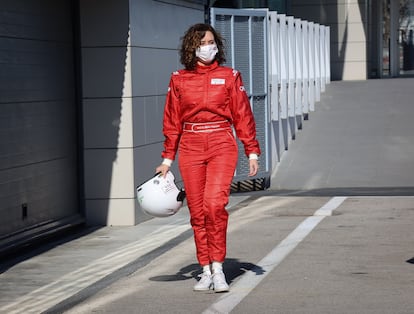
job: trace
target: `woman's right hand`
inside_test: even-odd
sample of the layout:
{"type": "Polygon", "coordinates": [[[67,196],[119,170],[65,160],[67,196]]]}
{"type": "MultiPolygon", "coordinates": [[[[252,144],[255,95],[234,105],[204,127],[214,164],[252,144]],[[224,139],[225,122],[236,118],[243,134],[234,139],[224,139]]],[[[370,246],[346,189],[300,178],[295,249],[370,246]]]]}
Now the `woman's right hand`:
{"type": "Polygon", "coordinates": [[[158,166],[155,171],[157,173],[161,173],[163,177],[165,177],[170,168],[169,166],[165,164],[162,164],[158,166]]]}

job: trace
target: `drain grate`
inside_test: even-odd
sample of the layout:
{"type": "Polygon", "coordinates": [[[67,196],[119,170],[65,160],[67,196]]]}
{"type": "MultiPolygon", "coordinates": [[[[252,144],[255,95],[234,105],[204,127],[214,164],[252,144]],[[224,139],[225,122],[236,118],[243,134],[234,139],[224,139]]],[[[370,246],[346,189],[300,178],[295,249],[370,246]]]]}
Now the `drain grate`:
{"type": "Polygon", "coordinates": [[[231,188],[231,193],[244,192],[255,191],[264,190],[270,187],[270,179],[268,178],[256,178],[251,180],[246,180],[235,182],[232,183],[231,188]]]}

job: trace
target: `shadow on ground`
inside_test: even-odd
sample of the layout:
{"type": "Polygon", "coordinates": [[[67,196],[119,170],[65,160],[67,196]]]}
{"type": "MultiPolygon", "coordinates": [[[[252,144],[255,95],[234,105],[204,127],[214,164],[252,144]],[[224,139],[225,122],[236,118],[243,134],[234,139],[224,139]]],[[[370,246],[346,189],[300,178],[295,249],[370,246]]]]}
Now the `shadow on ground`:
{"type": "MultiPolygon", "coordinates": [[[[261,275],[265,272],[261,267],[249,262],[242,262],[237,259],[233,258],[227,258],[223,265],[223,269],[226,275],[226,278],[229,283],[233,282],[236,278],[241,276],[245,273],[249,271],[253,272],[257,275],[261,275]]],[[[198,264],[193,263],[182,268],[175,274],[169,274],[157,276],[149,278],[149,280],[154,281],[166,282],[167,281],[179,281],[183,280],[196,279],[203,272],[198,264]]]]}

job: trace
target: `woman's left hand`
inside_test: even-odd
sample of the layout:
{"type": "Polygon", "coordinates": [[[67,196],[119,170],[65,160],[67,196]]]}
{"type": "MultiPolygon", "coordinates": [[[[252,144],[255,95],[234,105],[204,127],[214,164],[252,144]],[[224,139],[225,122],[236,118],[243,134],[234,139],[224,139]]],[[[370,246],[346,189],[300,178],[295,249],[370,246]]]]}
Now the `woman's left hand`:
{"type": "Polygon", "coordinates": [[[259,168],[258,161],[257,159],[250,159],[249,162],[249,176],[255,176],[257,173],[259,168]]]}

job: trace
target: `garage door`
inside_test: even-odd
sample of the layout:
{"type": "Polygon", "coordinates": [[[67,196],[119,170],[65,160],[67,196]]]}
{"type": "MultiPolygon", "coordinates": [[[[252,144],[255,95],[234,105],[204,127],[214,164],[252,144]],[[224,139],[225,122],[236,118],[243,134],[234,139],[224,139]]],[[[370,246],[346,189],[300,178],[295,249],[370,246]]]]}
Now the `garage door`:
{"type": "Polygon", "coordinates": [[[0,248],[7,243],[7,239],[21,235],[33,237],[79,220],[77,142],[77,108],[74,67],[73,12],[71,1],[42,0],[38,1],[24,0],[0,1],[0,167],[0,248]]]}

